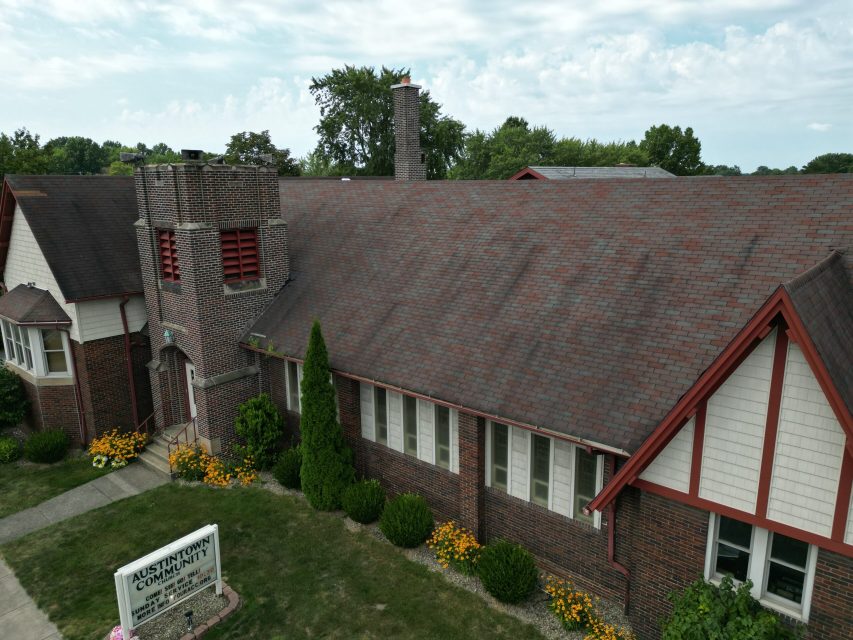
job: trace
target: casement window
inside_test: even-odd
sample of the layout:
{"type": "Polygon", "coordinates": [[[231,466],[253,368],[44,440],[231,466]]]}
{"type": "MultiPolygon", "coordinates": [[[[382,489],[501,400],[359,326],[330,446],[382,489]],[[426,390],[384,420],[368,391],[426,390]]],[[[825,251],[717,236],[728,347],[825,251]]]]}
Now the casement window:
{"type": "Polygon", "coordinates": [[[533,434],[531,439],[530,488],[530,501],[544,507],[549,507],[549,503],[551,467],[551,438],[533,434]]]}
{"type": "Polygon", "coordinates": [[[403,443],[404,453],[416,457],[418,456],[418,429],[417,398],[410,396],[403,396],[403,443]]]}
{"type": "Polygon", "coordinates": [[[164,281],[177,283],[180,282],[180,270],[177,253],[175,233],[173,230],[162,229],[158,231],[158,238],[161,267],[161,276],[164,281]]]}
{"type": "Polygon", "coordinates": [[[220,233],[224,281],[231,282],[260,278],[260,266],[258,244],[257,229],[253,228],[223,229],[220,233]]]}
{"type": "Polygon", "coordinates": [[[374,386],[375,435],[375,442],[388,446],[388,414],[387,393],[386,389],[374,386]]]}
{"type": "Polygon", "coordinates": [[[2,332],[2,337],[6,352],[6,360],[38,377],[58,376],[66,377],[70,375],[70,355],[68,351],[70,347],[64,333],[56,329],[45,329],[16,325],[4,319],[0,325],[2,332]]]}
{"type": "Polygon", "coordinates": [[[286,368],[286,375],[287,407],[289,411],[296,413],[301,413],[301,393],[302,365],[296,362],[288,360],[285,364],[286,368]]]}
{"type": "Polygon", "coordinates": [[[360,396],[362,437],[427,463],[458,473],[458,416],[455,410],[423,399],[366,383],[360,383],[360,396]]]}
{"type": "Polygon", "coordinates": [[[506,492],[509,486],[509,427],[505,424],[490,422],[491,430],[491,457],[490,461],[491,479],[491,486],[506,492]]]}
{"type": "Polygon", "coordinates": [[[712,513],[710,522],[705,575],[709,580],[719,580],[728,575],[739,584],[749,579],[753,582],[752,593],[763,605],[804,621],[808,619],[818,548],[802,541],[730,518],[712,513]]]}
{"type": "Polygon", "coordinates": [[[451,463],[450,408],[438,405],[434,405],[435,443],[435,464],[441,468],[450,469],[451,463]]]}
{"type": "Polygon", "coordinates": [[[489,421],[486,432],[486,485],[578,521],[599,527],[601,522],[600,514],[596,512],[588,516],[583,514],[583,509],[603,487],[603,468],[602,457],[588,453],[586,448],[564,441],[497,422],[489,421]]]}
{"type": "Polygon", "coordinates": [[[64,374],[68,372],[68,365],[64,347],[63,337],[60,331],[53,329],[41,329],[40,336],[43,350],[45,367],[48,374],[64,374]]]}

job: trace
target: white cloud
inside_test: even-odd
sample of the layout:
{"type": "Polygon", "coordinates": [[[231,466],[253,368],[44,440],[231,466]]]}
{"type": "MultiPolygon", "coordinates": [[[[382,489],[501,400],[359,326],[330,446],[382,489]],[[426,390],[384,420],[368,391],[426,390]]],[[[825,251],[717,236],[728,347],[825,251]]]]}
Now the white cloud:
{"type": "Polygon", "coordinates": [[[813,122],[807,125],[807,129],[814,131],[821,132],[827,132],[832,128],[832,124],[824,123],[813,122]]]}

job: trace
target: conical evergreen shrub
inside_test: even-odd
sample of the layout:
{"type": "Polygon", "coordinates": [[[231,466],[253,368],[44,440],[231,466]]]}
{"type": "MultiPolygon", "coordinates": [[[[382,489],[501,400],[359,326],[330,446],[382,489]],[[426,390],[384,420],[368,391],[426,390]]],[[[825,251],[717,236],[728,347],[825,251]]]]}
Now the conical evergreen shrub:
{"type": "Polygon", "coordinates": [[[328,355],[319,322],[315,321],[312,328],[303,368],[301,407],[302,464],[301,471],[302,490],[311,505],[318,510],[332,510],[341,508],[343,493],[355,480],[351,451],[344,441],[342,429],[337,418],[334,388],[331,381],[328,355]]]}

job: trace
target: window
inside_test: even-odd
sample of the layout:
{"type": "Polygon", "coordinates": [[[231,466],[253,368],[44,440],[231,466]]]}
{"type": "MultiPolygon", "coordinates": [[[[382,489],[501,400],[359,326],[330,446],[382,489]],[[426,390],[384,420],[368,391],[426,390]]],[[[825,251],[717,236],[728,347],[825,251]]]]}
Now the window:
{"type": "Polygon", "coordinates": [[[16,363],[30,371],[33,371],[33,361],[31,345],[30,344],[29,333],[26,327],[22,328],[13,324],[11,328],[14,339],[16,363]]]}
{"type": "Polygon", "coordinates": [[[575,451],[575,473],[574,506],[573,511],[575,519],[591,524],[595,523],[592,513],[588,516],[583,513],[583,508],[594,499],[598,488],[598,457],[589,453],[584,449],[577,447],[575,451]]]}
{"type": "Polygon", "coordinates": [[[48,374],[55,373],[67,373],[68,369],[64,346],[61,332],[53,329],[43,329],[40,331],[45,363],[45,368],[48,374]]]}
{"type": "Polygon", "coordinates": [[[301,366],[297,363],[293,361],[287,361],[286,366],[288,401],[288,409],[293,412],[301,413],[301,391],[300,387],[301,379],[300,370],[301,366]]]}
{"type": "Polygon", "coordinates": [[[161,276],[164,281],[173,282],[180,282],[180,271],[176,247],[175,231],[171,230],[158,230],[159,249],[161,265],[161,276]]]}
{"type": "Polygon", "coordinates": [[[491,456],[491,486],[504,491],[508,491],[509,476],[509,429],[507,425],[496,423],[492,423],[491,456]]]}
{"type": "Polygon", "coordinates": [[[409,455],[417,457],[418,453],[418,435],[417,412],[417,398],[410,396],[403,396],[403,402],[404,452],[409,455]]]}
{"type": "Polygon", "coordinates": [[[387,396],[387,392],[384,388],[374,387],[375,432],[375,441],[379,443],[387,446],[388,442],[388,419],[387,396]]]}
{"type": "Polygon", "coordinates": [[[2,323],[5,347],[6,358],[15,362],[16,358],[14,335],[9,321],[3,320],[2,323]]]}
{"type": "Polygon", "coordinates": [[[253,228],[226,229],[220,232],[224,277],[226,282],[245,280],[258,278],[260,274],[257,234],[257,230],[253,228]]]}
{"type": "Polygon", "coordinates": [[[450,414],[449,408],[443,406],[435,405],[434,419],[435,421],[435,462],[437,466],[450,470],[451,462],[450,414]]]}
{"type": "Polygon", "coordinates": [[[549,507],[550,480],[550,455],[551,443],[550,438],[531,434],[531,471],[530,500],[534,503],[547,508],[549,507]]]}
{"type": "Polygon", "coordinates": [[[753,584],[753,596],[759,599],[765,606],[779,610],[788,615],[807,621],[815,569],[817,550],[809,544],[790,537],[723,516],[711,514],[708,552],[706,560],[706,578],[718,580],[727,575],[737,582],[745,582],[748,578],[753,584]]]}

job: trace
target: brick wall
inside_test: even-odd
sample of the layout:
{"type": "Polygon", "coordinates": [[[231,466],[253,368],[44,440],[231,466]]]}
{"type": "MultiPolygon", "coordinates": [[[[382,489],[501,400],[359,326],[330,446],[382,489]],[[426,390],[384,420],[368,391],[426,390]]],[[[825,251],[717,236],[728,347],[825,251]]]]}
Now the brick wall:
{"type": "Polygon", "coordinates": [[[137,224],[137,236],[151,337],[153,398],[158,428],[186,419],[183,360],[173,354],[176,350],[194,364],[196,377],[195,395],[198,412],[198,431],[203,443],[215,451],[234,443],[233,419],[238,404],[255,395],[267,384],[257,374],[258,358],[238,345],[241,336],[285,283],[288,275],[287,228],[281,218],[277,175],[274,169],[262,167],[236,167],[192,163],[166,166],[148,166],[136,172],[136,186],[140,220],[137,224]],[[236,284],[224,283],[220,235],[222,229],[248,226],[257,230],[261,275],[255,279],[236,284]],[[156,235],[158,229],[174,229],[181,277],[180,283],[163,283],[160,278],[160,266],[156,235]],[[167,329],[174,334],[174,346],[166,345],[163,335],[167,329]]]}
{"type": "Polygon", "coordinates": [[[22,377],[23,384],[26,394],[30,401],[30,414],[27,420],[30,427],[35,430],[42,430],[59,429],[65,431],[72,443],[76,445],[81,445],[80,431],[75,388],[73,384],[69,384],[54,386],[38,386],[32,382],[22,377]]]}
{"type": "Polygon", "coordinates": [[[407,85],[402,84],[393,86],[395,149],[395,180],[426,180],[426,164],[422,160],[422,153],[420,148],[419,89],[418,85],[407,85]]]}
{"type": "Polygon", "coordinates": [[[807,637],[813,640],[823,639],[830,640],[849,640],[853,635],[853,559],[825,550],[820,550],[818,555],[807,637]]]}

